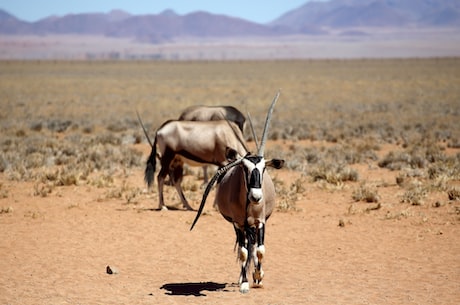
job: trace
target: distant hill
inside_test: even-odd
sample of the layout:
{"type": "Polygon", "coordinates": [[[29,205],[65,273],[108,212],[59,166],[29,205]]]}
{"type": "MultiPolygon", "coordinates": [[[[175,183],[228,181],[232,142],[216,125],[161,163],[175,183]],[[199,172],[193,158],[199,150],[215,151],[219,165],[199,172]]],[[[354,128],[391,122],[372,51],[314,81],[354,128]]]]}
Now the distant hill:
{"type": "Polygon", "coordinates": [[[71,14],[60,17],[51,16],[35,22],[25,22],[0,9],[0,33],[12,35],[78,34],[87,35],[103,35],[111,37],[129,37],[148,42],[160,42],[174,37],[187,36],[207,37],[250,36],[263,36],[289,33],[285,30],[281,31],[275,27],[273,27],[248,21],[243,19],[203,12],[195,12],[181,16],[170,10],[165,11],[159,14],[141,15],[133,15],[119,10],[115,10],[108,13],[93,13],[71,14]]]}
{"type": "Polygon", "coordinates": [[[269,24],[275,26],[285,27],[302,32],[304,28],[310,28],[313,26],[319,28],[338,28],[361,27],[399,27],[403,26],[422,27],[430,27],[449,26],[456,27],[460,26],[460,1],[454,0],[339,0],[333,0],[326,2],[308,2],[302,6],[286,13],[269,24]]]}
{"type": "Polygon", "coordinates": [[[172,11],[169,10],[157,15],[153,15],[133,16],[115,23],[111,23],[105,30],[105,34],[112,37],[136,37],[138,40],[148,42],[159,42],[182,36],[203,37],[218,37],[241,36],[266,36],[278,33],[270,27],[241,19],[220,15],[212,14],[205,12],[195,12],[182,16],[178,15],[172,11]]]}
{"type": "Polygon", "coordinates": [[[416,28],[425,27],[460,27],[460,1],[456,0],[333,0],[326,2],[308,2],[297,9],[287,12],[269,24],[260,24],[248,21],[243,19],[200,11],[184,15],[179,15],[169,9],[159,14],[135,15],[119,10],[114,10],[108,13],[93,13],[69,14],[61,17],[51,16],[35,22],[26,22],[19,19],[5,11],[0,9],[0,34],[15,35],[49,35],[54,34],[101,35],[109,37],[132,38],[138,41],[153,43],[160,43],[178,37],[237,37],[283,35],[288,34],[327,34],[330,29],[341,29],[350,34],[350,28],[363,27],[411,27],[416,28]]]}

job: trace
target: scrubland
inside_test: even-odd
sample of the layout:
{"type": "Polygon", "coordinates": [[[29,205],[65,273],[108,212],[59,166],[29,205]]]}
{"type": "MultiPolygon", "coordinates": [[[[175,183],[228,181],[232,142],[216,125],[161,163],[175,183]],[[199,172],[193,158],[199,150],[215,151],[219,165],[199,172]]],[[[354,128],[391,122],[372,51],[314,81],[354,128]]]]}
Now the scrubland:
{"type": "MultiPolygon", "coordinates": [[[[179,286],[181,291],[168,294],[195,295],[198,281],[210,304],[235,302],[237,286],[228,281],[236,280],[238,267],[233,265],[231,249],[233,240],[232,229],[208,204],[199,227],[192,233],[187,233],[194,215],[184,211],[154,212],[158,203],[156,187],[148,191],[143,181],[144,164],[150,149],[135,115],[139,112],[151,136],[164,121],[177,118],[184,108],[191,105],[232,105],[251,115],[256,129],[260,134],[267,107],[279,88],[281,95],[274,112],[266,156],[286,159],[285,169],[271,172],[277,191],[277,210],[267,229],[267,289],[252,291],[247,299],[238,301],[297,304],[307,301],[317,304],[345,303],[354,304],[457,304],[459,300],[458,230],[460,215],[460,58],[425,59],[186,62],[126,61],[0,61],[0,225],[4,234],[0,246],[0,267],[5,273],[0,279],[0,301],[10,304],[66,303],[168,303],[190,304],[190,299],[165,299],[165,287],[179,286]],[[121,273],[112,278],[102,277],[109,261],[117,263],[121,273]]],[[[200,169],[187,168],[183,186],[191,205],[197,208],[203,192],[200,169]]],[[[180,201],[172,187],[166,187],[165,203],[180,210],[180,201]]],[[[250,147],[255,147],[248,127],[245,134],[250,147]]]]}
{"type": "MultiPolygon", "coordinates": [[[[362,60],[206,62],[83,62],[77,61],[1,62],[1,149],[0,170],[8,180],[37,182],[35,194],[45,195],[57,186],[87,184],[103,187],[113,186],[113,175],[129,175],[130,169],[142,167],[144,158],[135,145],[146,142],[134,112],[139,111],[153,137],[154,130],[166,120],[177,118],[181,110],[193,104],[217,105],[222,104],[233,105],[252,116],[256,129],[260,129],[266,107],[276,91],[281,88],[282,93],[270,133],[270,139],[275,143],[272,149],[287,160],[287,168],[300,173],[308,181],[324,181],[333,186],[350,180],[365,183],[351,166],[355,164],[369,164],[398,172],[399,185],[414,179],[420,183],[416,191],[409,187],[409,192],[421,195],[435,189],[456,194],[456,182],[460,177],[460,119],[460,59],[362,60]]],[[[419,199],[410,197],[404,201],[417,204],[419,199]]],[[[251,135],[247,131],[247,139],[251,142],[251,135]]]]}

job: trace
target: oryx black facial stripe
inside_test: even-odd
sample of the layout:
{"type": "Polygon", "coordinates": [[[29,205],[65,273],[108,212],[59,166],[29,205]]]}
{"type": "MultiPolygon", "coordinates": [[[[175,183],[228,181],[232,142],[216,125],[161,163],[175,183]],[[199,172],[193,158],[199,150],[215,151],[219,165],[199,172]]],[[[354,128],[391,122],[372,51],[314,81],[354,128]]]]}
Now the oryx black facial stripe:
{"type": "Polygon", "coordinates": [[[246,156],[243,160],[244,167],[247,178],[247,184],[249,189],[254,188],[262,188],[262,175],[265,169],[265,163],[263,157],[257,156],[246,156]]]}
{"type": "Polygon", "coordinates": [[[249,187],[254,188],[261,188],[261,175],[258,169],[256,168],[254,168],[250,174],[249,185],[249,187]]]}

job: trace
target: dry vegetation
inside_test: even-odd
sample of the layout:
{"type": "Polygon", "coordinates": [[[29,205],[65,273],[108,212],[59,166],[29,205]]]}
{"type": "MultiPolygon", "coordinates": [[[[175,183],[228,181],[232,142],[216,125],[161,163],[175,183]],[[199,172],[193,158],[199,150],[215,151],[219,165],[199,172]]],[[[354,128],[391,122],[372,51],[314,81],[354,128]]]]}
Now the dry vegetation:
{"type": "MultiPolygon", "coordinates": [[[[0,243],[0,303],[5,304],[296,304],[459,304],[460,136],[460,59],[442,59],[218,62],[0,62],[0,227],[3,234],[0,243]],[[182,109],[193,104],[230,104],[250,113],[260,131],[267,105],[279,88],[283,89],[274,114],[266,156],[286,158],[286,169],[271,172],[277,191],[277,210],[268,223],[265,289],[255,289],[248,295],[239,295],[237,281],[238,266],[231,252],[234,241],[233,230],[208,203],[197,231],[188,232],[194,215],[186,211],[151,212],[158,204],[156,186],[148,192],[143,181],[143,168],[150,148],[135,117],[138,109],[151,134],[165,120],[177,117],[182,109]],[[106,266],[118,271],[107,274],[106,266]],[[178,293],[167,288],[180,288],[178,293]]],[[[190,203],[197,208],[203,192],[201,168],[186,168],[183,187],[190,203]]],[[[165,187],[165,202],[169,207],[180,206],[180,201],[173,187],[165,187]]]]}
{"type": "MultiPolygon", "coordinates": [[[[106,196],[134,203],[139,196],[147,196],[140,185],[130,185],[125,179],[131,175],[130,170],[142,168],[145,157],[138,144],[145,142],[135,115],[136,109],[140,112],[151,132],[167,119],[176,118],[182,109],[193,104],[230,104],[251,113],[258,129],[267,104],[279,87],[283,90],[270,135],[272,143],[268,153],[287,159],[287,169],[298,173],[297,180],[287,182],[276,180],[281,198],[279,210],[296,210],[295,201],[305,192],[307,183],[329,190],[342,188],[348,182],[354,187],[352,200],[367,202],[379,202],[379,188],[386,186],[362,178],[355,166],[360,164],[398,172],[395,183],[406,192],[398,201],[419,206],[430,193],[443,192],[449,201],[458,200],[460,171],[460,59],[413,59],[409,60],[390,60],[207,62],[0,62],[0,117],[1,139],[0,171],[7,180],[34,182],[33,196],[47,196],[61,186],[84,185],[107,189],[106,196]]],[[[189,196],[200,197],[198,182],[188,182],[185,186],[189,196]]],[[[8,198],[8,190],[0,186],[1,197],[8,198]]]]}

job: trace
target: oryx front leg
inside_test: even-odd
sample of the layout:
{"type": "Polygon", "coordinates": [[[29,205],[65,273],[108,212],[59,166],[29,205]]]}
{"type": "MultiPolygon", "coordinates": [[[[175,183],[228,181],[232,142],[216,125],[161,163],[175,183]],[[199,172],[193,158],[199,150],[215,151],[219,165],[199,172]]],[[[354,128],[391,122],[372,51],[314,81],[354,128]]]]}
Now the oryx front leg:
{"type": "Polygon", "coordinates": [[[255,250],[253,253],[255,272],[254,270],[253,276],[254,286],[257,287],[262,287],[262,282],[264,275],[264,273],[262,267],[262,262],[265,255],[264,237],[265,233],[265,224],[261,223],[260,223],[256,231],[257,237],[257,242],[255,246],[254,245],[255,250]]]}
{"type": "Polygon", "coordinates": [[[238,250],[238,258],[240,262],[241,266],[240,279],[239,277],[240,293],[249,293],[249,284],[247,276],[247,271],[250,263],[249,258],[250,258],[248,241],[244,232],[244,229],[241,229],[235,226],[236,236],[237,234],[238,250]]]}

